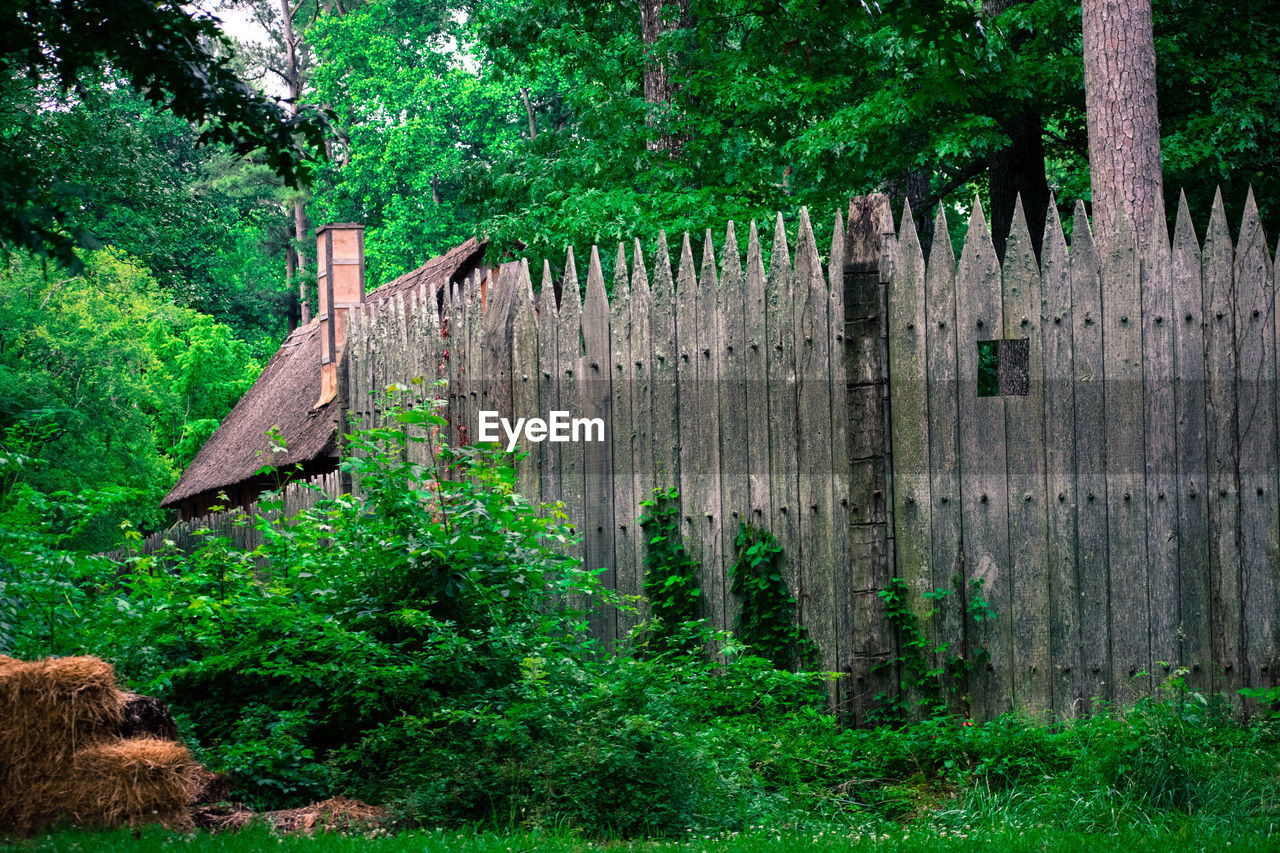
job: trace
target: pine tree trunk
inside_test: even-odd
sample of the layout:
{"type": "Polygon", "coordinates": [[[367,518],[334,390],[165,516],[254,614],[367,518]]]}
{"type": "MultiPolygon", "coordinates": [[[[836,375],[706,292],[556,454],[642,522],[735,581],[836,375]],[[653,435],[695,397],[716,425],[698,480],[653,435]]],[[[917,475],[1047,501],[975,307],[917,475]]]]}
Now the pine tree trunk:
{"type": "MultiPolygon", "coordinates": [[[[641,35],[646,58],[644,66],[644,97],[649,106],[647,120],[650,126],[662,128],[670,122],[669,110],[673,96],[678,87],[672,83],[669,66],[670,62],[651,54],[663,35],[673,30],[691,27],[693,23],[690,8],[690,0],[641,0],[641,35]]],[[[649,150],[662,150],[676,157],[683,142],[679,136],[667,130],[661,130],[648,144],[649,150]]]]}
{"type": "Polygon", "coordinates": [[[1155,217],[1164,215],[1158,116],[1157,109],[1152,9],[1150,0],[1082,0],[1084,72],[1092,196],[1094,236],[1106,247],[1121,208],[1125,208],[1141,239],[1145,238],[1155,217]]]}
{"type": "Polygon", "coordinates": [[[1011,228],[1017,200],[1020,195],[1035,254],[1039,259],[1050,193],[1046,178],[1042,117],[1036,112],[1026,112],[1010,116],[1001,122],[1002,128],[1010,138],[1010,145],[988,156],[992,240],[998,256],[1003,261],[1007,239],[1011,228]]]}
{"type": "MultiPolygon", "coordinates": [[[[998,121],[1011,143],[988,156],[989,189],[991,202],[989,211],[993,241],[998,257],[1003,261],[1007,239],[1012,223],[1017,200],[1021,197],[1035,254],[1039,259],[1050,193],[1047,182],[1043,138],[1043,119],[1039,112],[1027,105],[1015,103],[997,111],[998,121]]],[[[988,19],[990,25],[1003,11],[1029,0],[983,0],[981,8],[983,17],[988,19]]],[[[1012,37],[1010,44],[1016,52],[1027,39],[1027,33],[1019,32],[1012,37]]]]}
{"type": "Polygon", "coordinates": [[[299,283],[301,324],[305,325],[311,321],[308,281],[305,274],[305,268],[307,257],[303,248],[306,239],[309,234],[309,226],[305,208],[305,202],[300,195],[293,203],[293,221],[295,237],[296,270],[299,283]]]}
{"type": "MultiPolygon", "coordinates": [[[[291,244],[285,247],[286,277],[286,294],[292,291],[296,268],[296,256],[291,244]]],[[[291,333],[298,326],[303,307],[306,303],[304,290],[298,303],[289,302],[288,319],[288,329],[291,333]]]]}
{"type": "MultiPolygon", "coordinates": [[[[296,115],[300,104],[302,85],[302,74],[299,53],[299,38],[294,27],[294,18],[298,8],[290,8],[289,0],[280,0],[283,30],[283,41],[285,49],[285,72],[288,88],[288,96],[285,107],[290,115],[296,115]]],[[[296,263],[295,270],[299,284],[300,315],[303,326],[311,321],[310,304],[306,273],[307,255],[305,247],[310,231],[305,208],[305,199],[300,195],[296,195],[292,203],[292,214],[296,263]]]]}

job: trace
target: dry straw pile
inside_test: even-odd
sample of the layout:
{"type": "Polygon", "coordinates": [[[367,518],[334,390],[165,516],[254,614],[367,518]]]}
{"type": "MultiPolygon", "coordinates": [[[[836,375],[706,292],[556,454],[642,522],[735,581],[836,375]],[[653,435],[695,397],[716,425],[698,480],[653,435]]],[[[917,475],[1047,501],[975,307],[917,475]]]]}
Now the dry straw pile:
{"type": "Polygon", "coordinates": [[[0,655],[0,830],[27,835],[62,819],[81,826],[114,827],[157,822],[171,828],[189,828],[192,824],[189,808],[212,777],[180,743],[150,737],[122,738],[120,733],[126,696],[117,687],[112,666],[94,657],[73,657],[25,662],[0,655]]]}

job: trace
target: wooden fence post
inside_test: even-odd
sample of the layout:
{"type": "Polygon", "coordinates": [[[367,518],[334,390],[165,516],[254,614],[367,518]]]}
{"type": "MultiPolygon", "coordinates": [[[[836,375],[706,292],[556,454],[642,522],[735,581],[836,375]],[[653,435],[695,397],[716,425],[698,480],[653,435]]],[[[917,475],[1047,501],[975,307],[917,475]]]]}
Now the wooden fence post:
{"type": "Polygon", "coordinates": [[[883,604],[876,594],[887,586],[893,561],[891,531],[886,499],[889,484],[886,286],[896,247],[886,196],[875,195],[855,198],[850,203],[844,250],[844,294],[845,314],[844,351],[848,406],[849,511],[850,531],[850,605],[839,643],[843,657],[839,670],[850,677],[841,690],[842,710],[855,725],[865,723],[879,696],[896,696],[898,674],[890,662],[896,657],[896,640],[885,618],[883,604]]]}

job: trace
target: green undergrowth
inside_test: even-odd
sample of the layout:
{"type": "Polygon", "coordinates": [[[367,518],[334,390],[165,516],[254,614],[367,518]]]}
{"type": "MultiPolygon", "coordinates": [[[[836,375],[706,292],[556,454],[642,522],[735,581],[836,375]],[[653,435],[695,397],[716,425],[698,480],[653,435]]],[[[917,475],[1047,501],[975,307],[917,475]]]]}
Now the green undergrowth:
{"type": "MultiPolygon", "coordinates": [[[[666,497],[650,506],[649,536],[663,537],[649,586],[670,592],[631,644],[607,651],[589,638],[584,612],[568,604],[623,607],[569,553],[562,514],[529,505],[516,491],[509,457],[480,448],[416,453],[440,419],[422,408],[402,412],[396,424],[353,437],[358,453],[345,463],[360,476],[361,494],[322,502],[282,527],[263,527],[263,546],[248,552],[215,535],[193,554],[135,558],[116,565],[60,556],[57,586],[43,573],[55,546],[6,554],[0,651],[23,657],[94,652],[113,662],[123,684],[167,701],[201,762],[230,779],[232,799],[264,811],[346,794],[387,808],[401,841],[358,839],[388,849],[586,849],[588,840],[663,839],[672,846],[733,850],[864,846],[879,849],[1023,849],[1176,849],[1208,839],[1254,839],[1248,849],[1265,849],[1280,815],[1280,722],[1233,720],[1227,704],[1187,690],[1175,677],[1155,696],[1124,712],[1054,725],[1014,715],[983,723],[945,715],[860,730],[844,729],[827,710],[826,673],[805,670],[803,630],[789,621],[790,603],[769,536],[744,531],[737,576],[747,587],[743,636],[711,632],[677,591],[695,589],[696,579],[666,497]],[[463,841],[426,830],[464,830],[463,841]]],[[[57,833],[33,844],[56,849],[187,843],[149,830],[140,837],[57,833]]],[[[198,841],[236,851],[263,839],[253,833],[198,841]]],[[[277,842],[343,848],[356,839],[277,842]]]]}
{"type": "Polygon", "coordinates": [[[703,835],[663,841],[589,841],[565,832],[533,833],[450,832],[441,830],[344,836],[337,834],[277,837],[259,827],[236,834],[176,834],[154,829],[97,833],[78,830],[52,834],[20,844],[15,849],[37,853],[66,853],[85,850],[155,852],[179,849],[193,849],[223,853],[257,853],[264,850],[345,853],[371,851],[420,851],[424,853],[579,853],[597,850],[642,853],[669,851],[707,851],[711,853],[739,853],[807,851],[877,851],[881,853],[911,853],[1001,851],[1012,853],[1149,853],[1239,850],[1261,851],[1278,849],[1276,837],[1264,834],[1245,836],[1173,834],[1154,836],[1131,832],[1105,836],[1063,831],[1047,827],[1019,828],[1001,827],[996,829],[942,834],[909,829],[877,833],[862,830],[801,832],[792,830],[776,832],[755,830],[727,835],[703,835]]]}

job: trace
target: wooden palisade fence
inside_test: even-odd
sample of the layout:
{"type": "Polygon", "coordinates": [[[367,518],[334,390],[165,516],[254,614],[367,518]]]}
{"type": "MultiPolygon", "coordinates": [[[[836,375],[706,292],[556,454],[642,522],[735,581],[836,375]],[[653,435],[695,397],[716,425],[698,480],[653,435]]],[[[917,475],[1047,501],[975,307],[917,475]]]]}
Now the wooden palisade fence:
{"type": "MultiPolygon", "coordinates": [[[[834,698],[857,719],[898,684],[896,639],[877,595],[894,575],[905,579],[940,666],[950,657],[969,662],[968,683],[942,678],[980,716],[1017,708],[1068,716],[1086,712],[1095,699],[1128,702],[1182,665],[1193,688],[1228,691],[1277,683],[1276,576],[1280,546],[1275,275],[1252,198],[1234,250],[1219,200],[1201,249],[1183,204],[1172,245],[1161,227],[1138,241],[1123,223],[1098,258],[1082,209],[1076,213],[1071,250],[1054,215],[1037,261],[1020,209],[1001,264],[978,206],[957,265],[941,212],[927,264],[909,214],[895,236],[884,197],[872,196],[850,205],[848,232],[837,216],[825,267],[806,213],[801,213],[794,259],[779,218],[768,262],[753,223],[743,252],[732,224],[718,252],[708,231],[699,262],[686,234],[673,268],[664,236],[650,255],[620,245],[608,285],[594,248],[582,284],[572,252],[559,283],[544,265],[537,295],[526,263],[507,263],[485,291],[475,279],[442,295],[421,290],[355,311],[345,350],[344,398],[357,426],[379,424],[388,385],[445,378],[450,442],[475,441],[480,411],[543,419],[556,410],[605,421],[605,442],[521,444],[529,453],[517,467],[523,494],[561,504],[582,537],[582,557],[622,594],[641,594],[645,546],[638,503],[658,489],[679,489],[686,544],[701,564],[706,616],[719,628],[732,628],[735,613],[728,579],[739,522],[767,527],[785,548],[787,582],[827,669],[843,673],[834,698]],[[979,593],[998,616],[975,621],[979,593]]],[[[625,637],[637,616],[601,611],[593,627],[607,641],[625,637]]]]}
{"type": "MultiPolygon", "coordinates": [[[[1191,688],[1228,692],[1277,683],[1276,578],[1280,545],[1280,508],[1277,504],[1276,329],[1277,287],[1253,197],[1249,198],[1235,252],[1219,198],[1201,250],[1183,201],[1171,246],[1162,222],[1140,241],[1122,220],[1104,257],[1097,256],[1082,206],[1076,210],[1070,252],[1052,209],[1038,265],[1020,209],[1001,266],[978,206],[957,266],[947,239],[936,239],[926,265],[909,215],[905,217],[888,294],[897,571],[916,592],[958,586],[963,594],[942,600],[931,638],[969,655],[984,647],[991,659],[974,684],[975,711],[986,715],[1015,707],[1078,715],[1096,699],[1128,703],[1183,666],[1191,688]],[[996,393],[980,397],[979,349],[992,340],[999,360],[996,393]],[[973,579],[1001,617],[978,625],[963,614],[973,579]]],[[[948,233],[940,212],[935,233],[948,233]]]]}
{"type": "Polygon", "coordinates": [[[340,472],[333,472],[307,480],[287,482],[276,500],[283,502],[280,509],[264,510],[256,500],[243,509],[231,509],[215,512],[187,521],[179,521],[168,528],[151,533],[130,547],[115,550],[105,555],[112,559],[121,560],[134,556],[150,555],[166,551],[185,552],[198,548],[209,535],[228,537],[237,549],[251,550],[261,544],[261,536],[256,526],[259,517],[274,522],[280,518],[291,519],[299,513],[316,505],[319,501],[339,497],[343,492],[340,472]]]}
{"type": "MultiPolygon", "coordinates": [[[[646,536],[639,526],[640,504],[660,489],[679,490],[686,546],[701,565],[705,616],[718,628],[732,628],[736,616],[728,578],[740,521],[770,529],[786,550],[786,581],[798,599],[798,616],[823,651],[826,669],[854,671],[854,659],[866,662],[845,689],[848,703],[864,705],[893,678],[872,667],[893,657],[884,627],[865,625],[878,611],[871,587],[853,588],[850,566],[850,462],[845,359],[845,239],[842,219],[835,220],[830,263],[824,268],[807,213],[801,213],[794,265],[779,216],[768,265],[754,224],[747,235],[744,258],[733,224],[717,254],[708,231],[699,262],[686,234],[673,270],[665,235],[651,256],[619,245],[609,287],[595,248],[588,258],[584,289],[571,251],[560,283],[544,267],[537,297],[526,263],[505,264],[481,301],[479,281],[470,281],[444,296],[441,312],[421,309],[436,304],[436,295],[423,290],[357,311],[346,344],[346,397],[359,425],[379,423],[381,389],[417,378],[446,378],[451,442],[474,441],[482,409],[508,417],[547,417],[552,410],[605,421],[604,442],[520,443],[529,453],[518,467],[521,491],[546,503],[560,502],[582,540],[582,555],[588,568],[604,568],[604,582],[626,595],[641,596],[646,536]]],[[[867,486],[856,530],[865,533],[869,506],[884,507],[883,463],[876,469],[859,465],[867,486]]],[[[640,614],[599,612],[593,627],[606,640],[625,638],[640,614]]],[[[879,255],[874,251],[858,273],[880,305],[879,255]]],[[[888,578],[887,541],[880,517],[880,585],[888,578]]],[[[875,323],[864,351],[878,360],[882,330],[875,323]]],[[[883,420],[874,438],[859,445],[883,444],[883,420]]]]}

